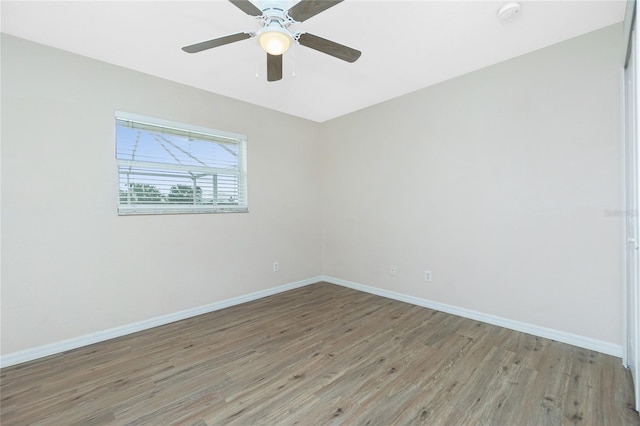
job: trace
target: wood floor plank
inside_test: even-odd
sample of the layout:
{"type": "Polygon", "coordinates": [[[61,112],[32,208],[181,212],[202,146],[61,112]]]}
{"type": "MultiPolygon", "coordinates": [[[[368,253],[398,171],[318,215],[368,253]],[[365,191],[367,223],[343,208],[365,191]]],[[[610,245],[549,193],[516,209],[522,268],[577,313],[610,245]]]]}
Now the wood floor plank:
{"type": "Polygon", "coordinates": [[[317,284],[5,369],[0,370],[0,421],[2,425],[277,425],[398,425],[640,425],[640,416],[632,409],[633,397],[630,374],[616,358],[534,336],[325,283],[317,284]]]}

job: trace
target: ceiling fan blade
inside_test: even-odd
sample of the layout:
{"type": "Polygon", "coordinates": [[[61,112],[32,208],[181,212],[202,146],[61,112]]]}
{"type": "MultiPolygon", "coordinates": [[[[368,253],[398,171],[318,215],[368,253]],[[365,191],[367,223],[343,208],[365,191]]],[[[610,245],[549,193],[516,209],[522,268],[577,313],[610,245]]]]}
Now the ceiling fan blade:
{"type": "Polygon", "coordinates": [[[228,0],[232,3],[237,7],[247,14],[251,16],[260,16],[264,13],[261,10],[248,0],[228,0]]]}
{"type": "Polygon", "coordinates": [[[251,38],[251,34],[247,33],[238,33],[236,34],[230,35],[206,41],[183,47],[182,50],[188,53],[196,53],[201,51],[231,43],[249,38],[251,38]]]}
{"type": "Polygon", "coordinates": [[[267,80],[271,82],[272,81],[277,81],[282,79],[283,55],[272,55],[267,53],[267,80]]]}
{"type": "Polygon", "coordinates": [[[307,33],[302,33],[298,39],[299,44],[346,61],[352,63],[356,61],[361,56],[361,52],[357,50],[317,36],[307,33]]]}
{"type": "Polygon", "coordinates": [[[288,15],[298,22],[302,22],[330,8],[343,1],[344,0],[302,0],[288,10],[288,15]]]}

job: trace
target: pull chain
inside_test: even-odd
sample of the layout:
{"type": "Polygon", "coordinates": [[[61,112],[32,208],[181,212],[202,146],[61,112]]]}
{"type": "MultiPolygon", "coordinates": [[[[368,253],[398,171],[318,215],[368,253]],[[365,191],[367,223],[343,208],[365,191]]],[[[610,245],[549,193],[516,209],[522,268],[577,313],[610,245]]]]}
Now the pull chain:
{"type": "Polygon", "coordinates": [[[255,78],[258,79],[259,79],[259,74],[258,63],[258,59],[256,59],[255,62],[255,78]]]}
{"type": "Polygon", "coordinates": [[[295,49],[291,49],[292,51],[292,77],[296,78],[296,60],[295,49]]]}

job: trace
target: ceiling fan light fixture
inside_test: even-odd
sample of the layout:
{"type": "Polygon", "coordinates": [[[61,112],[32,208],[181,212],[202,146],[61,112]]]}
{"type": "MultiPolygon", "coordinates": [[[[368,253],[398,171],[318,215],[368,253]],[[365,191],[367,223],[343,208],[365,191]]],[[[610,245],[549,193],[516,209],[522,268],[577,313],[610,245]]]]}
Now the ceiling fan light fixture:
{"type": "Polygon", "coordinates": [[[281,55],[287,51],[291,44],[291,36],[285,29],[277,27],[266,27],[265,30],[258,35],[258,40],[262,48],[268,53],[272,55],[281,55]]]}
{"type": "Polygon", "coordinates": [[[235,6],[249,16],[259,19],[261,26],[259,30],[241,32],[185,46],[181,49],[187,53],[195,53],[251,38],[257,38],[262,49],[267,52],[267,81],[278,81],[282,79],[283,54],[295,43],[347,62],[354,62],[361,56],[361,52],[357,50],[306,32],[292,32],[287,28],[293,24],[297,24],[311,18],[343,1],[344,0],[290,0],[286,2],[282,0],[228,0],[235,6]],[[285,10],[284,5],[294,3],[289,9],[285,10]],[[260,3],[260,9],[255,3],[260,3]]]}

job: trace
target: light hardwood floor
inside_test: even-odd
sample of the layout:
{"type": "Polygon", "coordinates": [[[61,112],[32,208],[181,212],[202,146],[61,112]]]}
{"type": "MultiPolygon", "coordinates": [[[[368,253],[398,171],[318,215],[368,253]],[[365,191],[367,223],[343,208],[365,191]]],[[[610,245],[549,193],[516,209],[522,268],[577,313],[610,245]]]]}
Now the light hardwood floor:
{"type": "Polygon", "coordinates": [[[0,380],[2,425],[142,424],[159,425],[236,425],[323,424],[390,425],[395,424],[462,425],[640,425],[640,417],[632,408],[631,378],[619,359],[576,347],[435,311],[324,283],[320,283],[278,295],[2,370],[0,380]]]}

